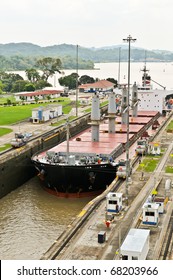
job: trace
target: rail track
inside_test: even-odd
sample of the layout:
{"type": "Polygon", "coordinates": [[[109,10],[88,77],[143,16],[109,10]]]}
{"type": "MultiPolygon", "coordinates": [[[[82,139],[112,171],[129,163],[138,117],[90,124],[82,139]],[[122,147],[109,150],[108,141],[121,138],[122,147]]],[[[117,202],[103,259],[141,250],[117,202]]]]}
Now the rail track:
{"type": "MultiPolygon", "coordinates": [[[[101,218],[94,218],[95,214],[99,213],[101,206],[104,213],[104,206],[101,204],[105,205],[105,198],[108,192],[113,191],[121,191],[123,188],[123,181],[117,178],[112,183],[101,195],[97,197],[89,203],[86,206],[81,212],[74,222],[70,224],[66,231],[62,233],[60,237],[56,240],[48,250],[41,258],[42,259],[86,259],[93,254],[93,259],[114,259],[119,257],[115,256],[115,251],[117,251],[119,247],[120,243],[120,239],[123,240],[127,234],[129,229],[132,225],[139,226],[139,220],[141,215],[139,215],[141,207],[153,188],[154,187],[150,188],[153,182],[153,175],[152,178],[147,178],[149,183],[148,188],[146,185],[147,181],[141,182],[141,188],[137,190],[134,196],[135,197],[131,197],[131,205],[126,207],[122,217],[118,217],[117,220],[112,223],[112,229],[108,231],[108,239],[106,243],[102,248],[98,248],[92,251],[92,247],[96,248],[94,243],[84,245],[85,241],[79,241],[89,238],[84,235],[83,239],[81,236],[84,232],[88,230],[88,227],[94,232],[94,227],[96,227],[96,233],[98,228],[105,229],[105,225],[103,222],[99,225],[95,225],[97,222],[95,220],[104,219],[104,215],[102,212],[101,218]],[[88,222],[94,220],[95,224],[88,226],[88,222]],[[121,223],[125,216],[126,220],[121,223]],[[114,222],[116,226],[113,224],[114,222]]],[[[152,137],[152,141],[163,131],[169,120],[168,119],[156,133],[154,137],[152,137]]],[[[138,163],[139,159],[138,157],[134,157],[133,162],[132,160],[133,167],[138,163]]],[[[168,157],[171,150],[173,146],[170,146],[167,156],[168,157]]],[[[136,181],[139,186],[139,174],[136,181]]],[[[161,169],[163,165],[164,167],[164,163],[160,163],[161,169]]],[[[161,160],[161,162],[166,160],[166,155],[165,158],[161,160]]],[[[171,233],[170,235],[169,241],[171,238],[171,233]]]]}

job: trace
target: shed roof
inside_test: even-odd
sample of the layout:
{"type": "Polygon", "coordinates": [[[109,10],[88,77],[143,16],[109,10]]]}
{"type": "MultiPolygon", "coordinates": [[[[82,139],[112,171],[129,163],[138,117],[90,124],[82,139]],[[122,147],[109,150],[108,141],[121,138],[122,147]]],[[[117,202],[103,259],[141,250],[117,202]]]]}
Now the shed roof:
{"type": "Polygon", "coordinates": [[[107,88],[114,87],[115,84],[107,80],[100,80],[94,83],[91,83],[80,85],[79,88],[85,88],[83,89],[91,87],[94,88],[107,88]]]}
{"type": "Polygon", "coordinates": [[[130,229],[130,230],[123,243],[120,249],[122,253],[122,251],[137,252],[141,253],[145,244],[146,241],[149,235],[150,231],[151,230],[143,229],[130,229]]]}

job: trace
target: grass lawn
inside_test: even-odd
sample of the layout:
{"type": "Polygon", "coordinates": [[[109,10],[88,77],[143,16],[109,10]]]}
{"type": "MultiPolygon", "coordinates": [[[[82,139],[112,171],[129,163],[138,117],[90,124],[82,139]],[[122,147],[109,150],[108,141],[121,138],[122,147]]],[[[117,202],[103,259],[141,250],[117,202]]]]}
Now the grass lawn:
{"type": "Polygon", "coordinates": [[[8,128],[4,128],[0,127],[0,136],[2,136],[9,133],[13,131],[13,130],[8,128]]]}
{"type": "Polygon", "coordinates": [[[166,132],[167,131],[170,132],[168,131],[173,131],[173,121],[170,121],[170,122],[166,128],[166,132]]]}
{"type": "MultiPolygon", "coordinates": [[[[68,120],[64,119],[57,122],[53,123],[52,122],[52,126],[59,126],[66,123],[67,121],[68,120]]],[[[75,116],[70,116],[69,119],[69,121],[73,120],[77,117],[75,116]]]]}
{"type": "Polygon", "coordinates": [[[7,103],[7,99],[8,99],[13,103],[17,102],[16,101],[15,97],[13,96],[1,97],[0,95],[0,104],[2,104],[7,103]]]}
{"type": "MultiPolygon", "coordinates": [[[[35,108],[42,106],[46,106],[53,103],[49,102],[51,103],[36,104],[22,105],[16,106],[12,106],[0,107],[0,125],[6,125],[15,123],[30,117],[32,116],[32,109],[35,108]]],[[[66,111],[70,111],[71,107],[66,105],[68,105],[71,102],[69,98],[65,100],[61,98],[59,98],[59,100],[57,104],[61,104],[63,107],[63,112],[66,113],[66,111]]],[[[56,104],[55,102],[54,104],[56,104]]]]}
{"type": "Polygon", "coordinates": [[[173,173],[173,166],[166,166],[165,171],[167,173],[173,173]]]}
{"type": "Polygon", "coordinates": [[[152,172],[154,171],[157,165],[160,160],[160,157],[153,157],[151,158],[144,158],[138,168],[137,171],[152,172]]]}
{"type": "Polygon", "coordinates": [[[1,146],[0,147],[0,152],[4,151],[10,148],[11,148],[11,144],[5,144],[1,146]]]}

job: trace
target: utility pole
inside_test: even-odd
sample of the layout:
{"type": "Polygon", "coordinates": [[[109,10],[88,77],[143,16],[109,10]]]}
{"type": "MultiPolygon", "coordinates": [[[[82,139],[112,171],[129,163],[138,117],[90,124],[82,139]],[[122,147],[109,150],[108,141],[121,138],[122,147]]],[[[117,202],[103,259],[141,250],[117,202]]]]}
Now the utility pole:
{"type": "Polygon", "coordinates": [[[118,88],[120,88],[120,69],[121,55],[121,47],[119,47],[119,61],[118,74],[118,88]]]}
{"type": "Polygon", "coordinates": [[[78,117],[78,46],[77,44],[76,51],[76,117],[78,117]]]}
{"type": "Polygon", "coordinates": [[[127,103],[127,135],[126,152],[126,201],[128,206],[128,199],[129,197],[128,188],[129,181],[130,171],[129,152],[129,110],[130,104],[129,104],[130,86],[130,60],[131,42],[135,42],[136,40],[131,37],[131,35],[130,35],[125,39],[123,39],[123,41],[128,43],[128,86],[127,103]]]}

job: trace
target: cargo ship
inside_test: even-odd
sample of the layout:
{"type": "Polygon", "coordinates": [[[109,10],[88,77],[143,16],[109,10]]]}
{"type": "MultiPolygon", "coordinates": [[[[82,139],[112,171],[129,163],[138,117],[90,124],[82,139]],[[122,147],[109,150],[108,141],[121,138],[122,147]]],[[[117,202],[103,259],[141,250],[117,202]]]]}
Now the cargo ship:
{"type": "MultiPolygon", "coordinates": [[[[98,131],[101,124],[99,97],[99,94],[95,92],[92,98],[91,127],[70,140],[69,137],[69,125],[68,120],[66,125],[67,135],[67,140],[47,151],[36,154],[32,157],[32,161],[38,171],[38,175],[44,182],[45,187],[49,192],[58,195],[56,196],[77,197],[81,197],[85,196],[96,195],[105,189],[116,177],[116,173],[118,164],[114,159],[115,151],[121,143],[114,144],[113,135],[112,133],[102,133],[98,131]]],[[[111,98],[115,99],[115,94],[111,93],[111,98]]]]}
{"type": "MultiPolygon", "coordinates": [[[[126,86],[124,86],[122,92],[121,117],[116,115],[117,110],[115,100],[115,92],[108,92],[108,115],[105,120],[101,120],[100,111],[100,107],[99,92],[93,92],[92,97],[91,119],[90,128],[86,130],[74,137],[69,139],[69,126],[67,123],[67,140],[48,150],[34,154],[31,159],[37,170],[39,178],[43,181],[44,188],[50,193],[60,197],[80,197],[93,196],[103,192],[110,183],[116,178],[116,174],[119,164],[116,157],[120,155],[126,150],[127,142],[127,110],[123,110],[127,107],[127,96],[128,92],[126,86]]],[[[133,109],[134,113],[130,119],[129,128],[129,146],[133,144],[152,123],[156,119],[160,116],[159,112],[138,112],[138,117],[137,114],[136,89],[135,85],[132,94],[134,96],[133,109]]]]}

